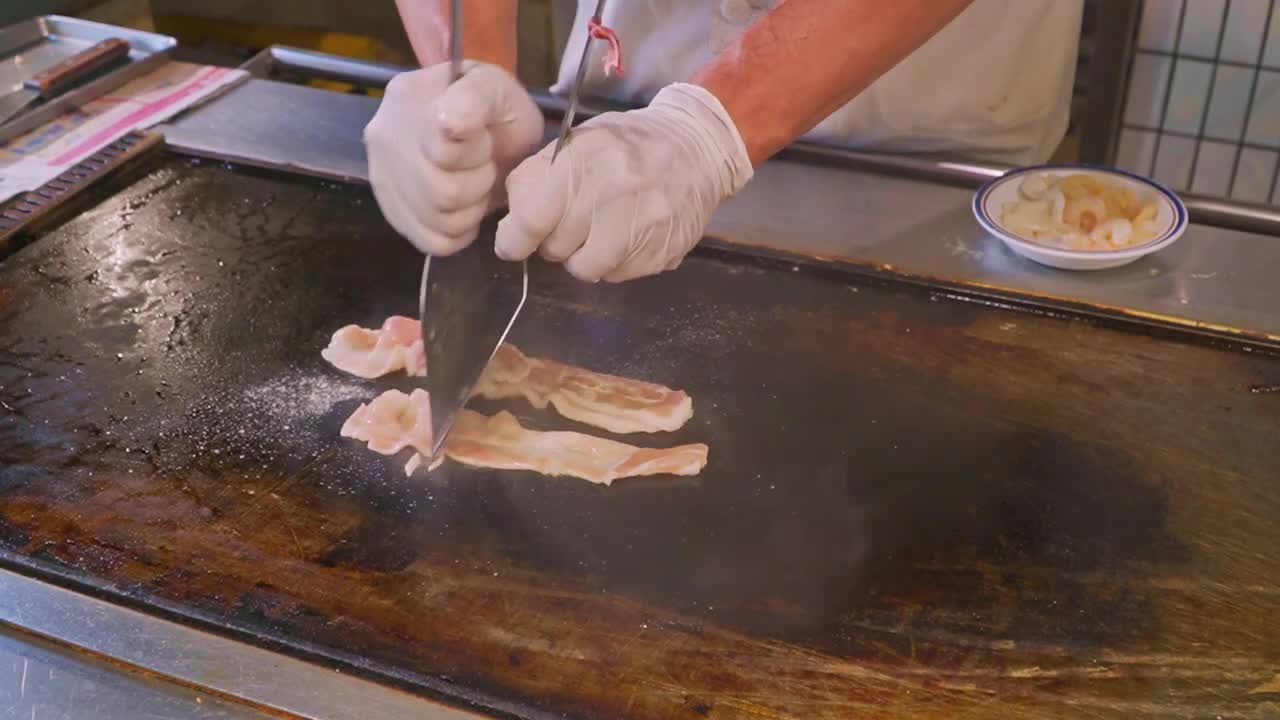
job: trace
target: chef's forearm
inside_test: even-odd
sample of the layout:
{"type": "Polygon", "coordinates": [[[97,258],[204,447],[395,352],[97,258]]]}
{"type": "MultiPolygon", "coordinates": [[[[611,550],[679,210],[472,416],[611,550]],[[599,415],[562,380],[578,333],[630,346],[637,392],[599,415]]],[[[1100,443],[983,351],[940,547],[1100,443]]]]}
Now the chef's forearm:
{"type": "MultiPolygon", "coordinates": [[[[518,0],[463,0],[463,47],[466,58],[491,63],[515,73],[517,58],[517,12],[518,0]]],[[[425,68],[450,59],[450,0],[395,0],[406,33],[419,63],[425,68]]]]}
{"type": "MultiPolygon", "coordinates": [[[[869,86],[962,12],[973,0],[786,0],[745,31],[733,44],[720,53],[691,80],[717,95],[737,126],[755,166],[800,136],[869,86]]],[[[920,87],[922,95],[931,91],[929,87],[920,87]]]]}

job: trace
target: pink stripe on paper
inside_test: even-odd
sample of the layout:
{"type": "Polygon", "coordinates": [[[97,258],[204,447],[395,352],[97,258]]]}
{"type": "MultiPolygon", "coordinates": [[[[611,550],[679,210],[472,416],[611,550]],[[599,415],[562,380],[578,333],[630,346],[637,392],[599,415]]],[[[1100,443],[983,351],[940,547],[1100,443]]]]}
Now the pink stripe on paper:
{"type": "Polygon", "coordinates": [[[124,116],[52,159],[51,164],[56,167],[68,164],[85,155],[95,152],[104,145],[111,142],[128,133],[141,121],[203,89],[203,86],[216,80],[228,72],[229,68],[215,67],[208,69],[172,93],[145,104],[124,116]]]}

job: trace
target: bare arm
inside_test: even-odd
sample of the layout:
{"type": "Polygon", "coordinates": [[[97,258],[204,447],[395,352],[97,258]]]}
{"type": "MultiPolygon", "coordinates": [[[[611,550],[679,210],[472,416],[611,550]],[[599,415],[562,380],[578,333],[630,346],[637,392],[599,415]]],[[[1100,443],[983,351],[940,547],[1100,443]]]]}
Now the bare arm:
{"type": "Polygon", "coordinates": [[[786,0],[756,23],[694,76],[692,81],[718,96],[740,131],[753,165],[758,165],[857,95],[959,15],[973,0],[786,0]]]}
{"type": "MultiPolygon", "coordinates": [[[[517,0],[463,0],[464,42],[463,47],[466,58],[495,64],[515,74],[517,58],[517,0]]],[[[419,63],[425,67],[449,60],[450,0],[396,0],[396,5],[406,32],[419,63]]]]}

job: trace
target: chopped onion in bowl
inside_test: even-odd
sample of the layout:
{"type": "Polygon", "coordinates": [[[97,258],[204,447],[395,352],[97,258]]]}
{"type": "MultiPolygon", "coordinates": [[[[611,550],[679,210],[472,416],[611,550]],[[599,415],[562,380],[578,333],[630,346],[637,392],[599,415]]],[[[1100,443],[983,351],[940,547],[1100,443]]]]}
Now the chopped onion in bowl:
{"type": "Polygon", "coordinates": [[[1012,233],[1043,246],[1078,251],[1109,251],[1130,248],[1149,242],[1159,233],[1156,203],[1148,198],[1141,200],[1132,189],[1096,176],[1081,174],[1066,175],[1036,174],[1024,178],[1018,188],[1019,200],[1005,204],[1000,222],[1012,233]]]}

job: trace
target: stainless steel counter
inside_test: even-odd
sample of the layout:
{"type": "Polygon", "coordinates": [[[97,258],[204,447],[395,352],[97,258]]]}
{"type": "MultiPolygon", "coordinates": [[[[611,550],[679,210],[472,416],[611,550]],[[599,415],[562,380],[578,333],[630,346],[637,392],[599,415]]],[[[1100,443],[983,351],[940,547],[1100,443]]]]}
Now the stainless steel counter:
{"type": "Polygon", "coordinates": [[[184,152],[262,167],[291,170],[335,180],[367,182],[367,167],[361,131],[376,110],[377,101],[369,97],[345,94],[285,83],[251,79],[203,107],[162,128],[169,146],[184,152]]]}
{"type": "Polygon", "coordinates": [[[103,720],[116,718],[251,719],[281,716],[319,720],[478,720],[479,716],[336,671],[119,606],[5,570],[0,571],[0,718],[93,718],[103,720]]]}
{"type": "MultiPolygon", "coordinates": [[[[1280,237],[1195,224],[1173,248],[1118,270],[1084,273],[1050,270],[1016,257],[979,228],[970,211],[972,190],[951,185],[795,160],[773,160],[764,165],[744,191],[719,208],[707,232],[715,240],[798,256],[811,256],[960,285],[979,292],[1029,297],[1038,301],[1173,323],[1229,335],[1240,334],[1271,343],[1280,341],[1280,299],[1271,288],[1271,279],[1280,275],[1280,237]]],[[[165,128],[168,144],[184,152],[267,167],[294,169],[328,178],[367,181],[361,131],[378,106],[375,99],[256,79],[165,128]]]]}
{"type": "Polygon", "coordinates": [[[266,720],[269,716],[250,707],[229,702],[204,692],[161,680],[123,672],[109,663],[22,633],[0,630],[0,718],[7,720],[73,720],[91,717],[100,720],[132,720],[138,718],[183,718],[189,720],[266,720]]]}
{"type": "Polygon", "coordinates": [[[978,226],[970,210],[972,190],[825,167],[782,162],[766,164],[742,193],[719,208],[709,233],[730,242],[895,269],[899,273],[1072,305],[1083,304],[1208,328],[1239,329],[1280,339],[1280,298],[1271,282],[1280,275],[1280,238],[1193,224],[1181,240],[1167,250],[1113,271],[1071,272],[1045,268],[1016,256],[978,226]]]}

